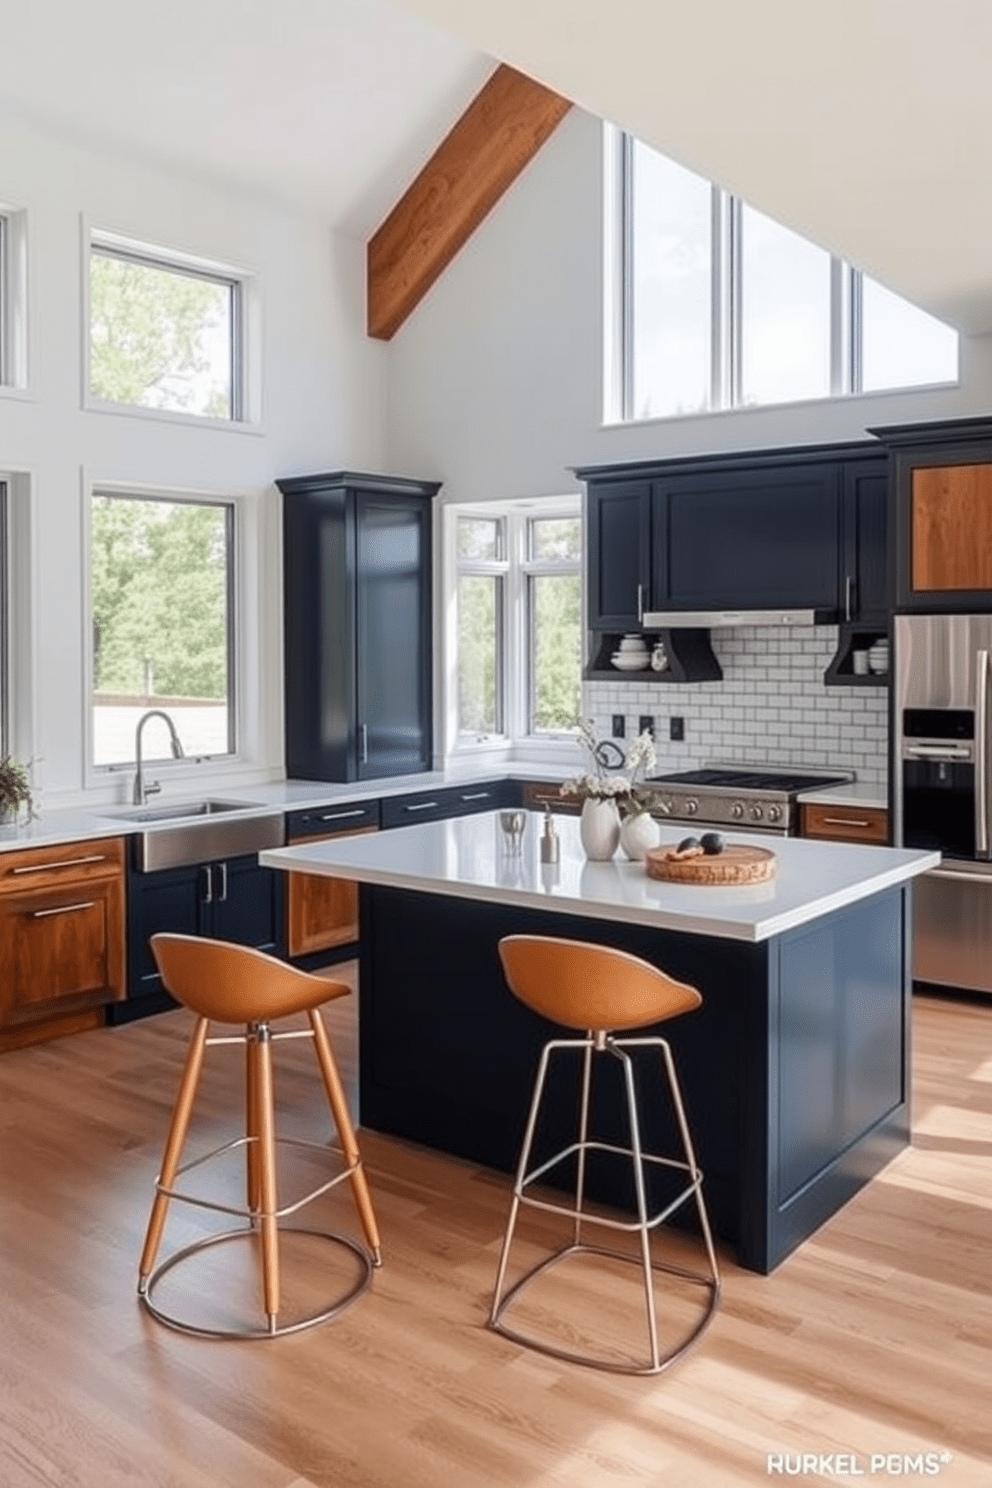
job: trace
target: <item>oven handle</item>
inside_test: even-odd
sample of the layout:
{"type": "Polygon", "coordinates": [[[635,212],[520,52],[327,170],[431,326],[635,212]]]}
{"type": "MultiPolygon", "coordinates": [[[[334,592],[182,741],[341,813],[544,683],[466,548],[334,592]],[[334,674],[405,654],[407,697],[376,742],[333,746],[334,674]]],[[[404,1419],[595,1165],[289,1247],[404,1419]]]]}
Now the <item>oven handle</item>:
{"type": "Polygon", "coordinates": [[[976,857],[985,860],[989,859],[989,813],[990,795],[989,772],[989,733],[988,688],[989,652],[981,648],[976,655],[975,824],[976,857]]]}
{"type": "Polygon", "coordinates": [[[988,886],[992,889],[992,874],[950,870],[941,868],[927,871],[923,876],[927,878],[935,878],[988,886]]]}

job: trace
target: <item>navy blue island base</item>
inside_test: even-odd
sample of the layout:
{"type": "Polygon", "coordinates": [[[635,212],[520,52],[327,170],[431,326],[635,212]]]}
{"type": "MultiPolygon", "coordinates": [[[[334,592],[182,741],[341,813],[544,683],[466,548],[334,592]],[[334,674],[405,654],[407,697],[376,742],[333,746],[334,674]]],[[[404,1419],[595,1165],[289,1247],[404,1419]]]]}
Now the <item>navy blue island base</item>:
{"type": "MultiPolygon", "coordinates": [[[[757,943],[620,921],[367,883],[362,886],[360,1090],[361,1124],[508,1172],[516,1164],[538,1052],[552,1027],[512,998],[502,979],[495,946],[503,934],[528,933],[564,936],[616,946],[644,958],[703,993],[702,1009],[665,1025],[677,1062],[714,1228],[746,1268],[767,1274],[878,1172],[909,1141],[910,951],[911,888],[901,883],[757,943]]],[[[553,1097],[547,1148],[573,1129],[576,1094],[566,1078],[553,1097]]],[[[595,1119],[608,1140],[623,1105],[606,1083],[598,1089],[595,1119]]],[[[592,1175],[595,1198],[625,1205],[625,1178],[610,1168],[592,1175]]],[[[661,1100],[648,1112],[644,1141],[670,1151],[667,1111],[661,1100]]]]}

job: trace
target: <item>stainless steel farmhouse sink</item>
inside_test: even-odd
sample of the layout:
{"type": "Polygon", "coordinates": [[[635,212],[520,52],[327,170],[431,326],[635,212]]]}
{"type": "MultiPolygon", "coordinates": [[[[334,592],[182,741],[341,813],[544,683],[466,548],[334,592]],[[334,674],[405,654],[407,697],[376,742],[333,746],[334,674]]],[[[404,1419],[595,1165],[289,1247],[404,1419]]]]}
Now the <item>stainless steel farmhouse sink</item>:
{"type": "Polygon", "coordinates": [[[253,810],[250,803],[205,799],[133,808],[104,814],[109,819],[141,825],[146,829],[134,835],[136,868],[142,872],[197,864],[256,852],[266,848],[282,846],[286,840],[282,810],[247,816],[233,814],[253,810]]]}

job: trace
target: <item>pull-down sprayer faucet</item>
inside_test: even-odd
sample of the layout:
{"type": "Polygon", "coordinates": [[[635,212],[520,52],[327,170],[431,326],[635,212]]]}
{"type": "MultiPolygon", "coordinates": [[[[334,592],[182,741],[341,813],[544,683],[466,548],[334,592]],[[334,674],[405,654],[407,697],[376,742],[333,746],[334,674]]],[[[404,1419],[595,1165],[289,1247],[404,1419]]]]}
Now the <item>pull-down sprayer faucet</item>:
{"type": "Polygon", "coordinates": [[[143,773],[142,750],[142,733],[144,725],[151,719],[157,717],[163,719],[169,729],[172,754],[175,759],[184,758],[184,751],[175,726],[170,716],[162,710],[154,709],[146,712],[139,720],[136,729],[135,743],[136,771],[133,792],[133,802],[137,805],[144,805],[149,794],[161,791],[161,785],[158,781],[145,782],[143,773]]]}

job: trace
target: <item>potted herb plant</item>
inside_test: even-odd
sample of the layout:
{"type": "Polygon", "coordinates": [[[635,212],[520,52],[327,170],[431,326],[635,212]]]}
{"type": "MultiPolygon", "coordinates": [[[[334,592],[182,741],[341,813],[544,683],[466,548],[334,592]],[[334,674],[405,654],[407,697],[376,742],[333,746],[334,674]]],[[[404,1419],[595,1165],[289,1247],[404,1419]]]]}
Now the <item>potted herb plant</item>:
{"type": "Polygon", "coordinates": [[[27,767],[18,763],[9,757],[5,757],[0,762],[0,823],[15,821],[22,807],[26,807],[29,819],[33,814],[33,797],[27,767]]]}

